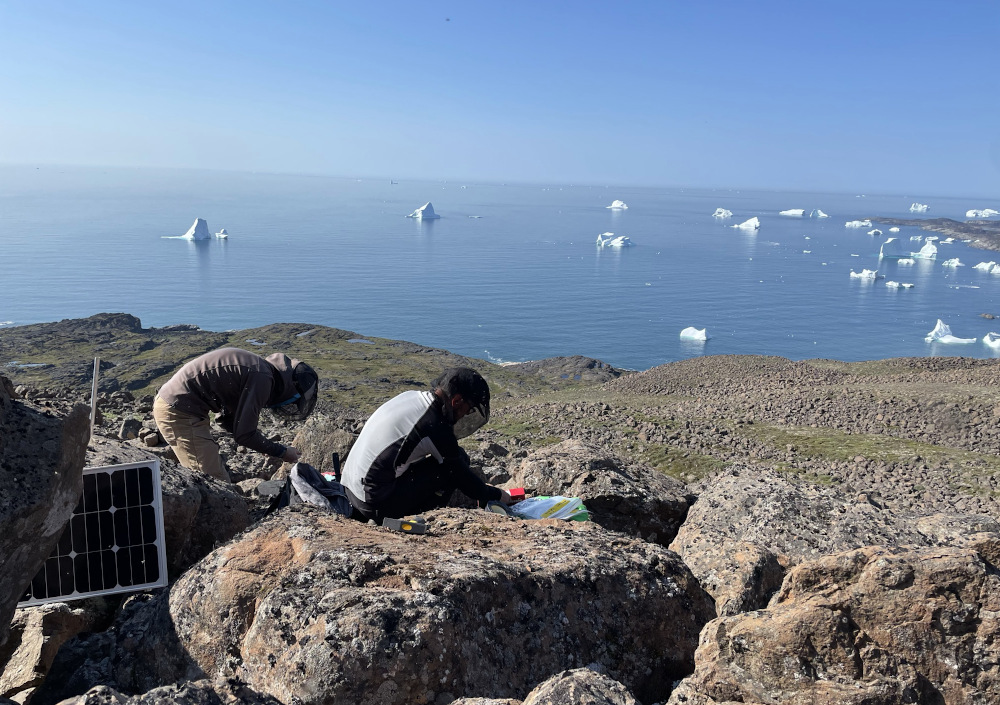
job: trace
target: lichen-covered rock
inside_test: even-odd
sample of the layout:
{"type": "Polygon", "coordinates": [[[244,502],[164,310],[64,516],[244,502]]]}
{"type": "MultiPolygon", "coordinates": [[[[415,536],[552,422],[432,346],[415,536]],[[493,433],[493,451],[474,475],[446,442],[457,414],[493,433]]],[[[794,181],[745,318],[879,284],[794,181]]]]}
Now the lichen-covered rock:
{"type": "Polygon", "coordinates": [[[693,652],[701,626],[714,615],[713,604],[678,557],[662,547],[606,531],[597,525],[554,521],[519,521],[487,512],[447,509],[427,513],[430,533],[418,537],[350,521],[303,505],[282,511],[197,564],[171,587],[168,601],[156,599],[130,621],[133,632],[145,620],[149,634],[171,629],[177,641],[133,639],[118,651],[120,685],[139,693],[158,678],[162,684],[201,672],[212,678],[234,676],[286,703],[429,703],[461,697],[521,698],[536,684],[565,669],[595,664],[648,703],[668,696],[672,682],[691,671],[693,652]]]}
{"type": "Polygon", "coordinates": [[[552,495],[580,497],[590,513],[591,520],[609,529],[626,533],[667,546],[673,540],[688,511],[689,497],[684,485],[675,479],[641,466],[626,467],[618,460],[599,448],[574,440],[569,440],[538,450],[527,457],[512,472],[508,486],[525,488],[529,495],[552,495]]]}
{"type": "Polygon", "coordinates": [[[786,474],[755,468],[734,468],[697,488],[699,495],[670,548],[680,555],[716,601],[719,616],[762,608],[778,588],[787,568],[809,559],[870,545],[929,545],[936,543],[919,530],[913,518],[901,516],[862,497],[851,497],[836,488],[795,481],[786,474]]]}
{"type": "Polygon", "coordinates": [[[356,440],[357,436],[341,427],[335,419],[325,414],[313,414],[302,425],[291,444],[302,453],[302,460],[308,463],[322,472],[334,472],[332,453],[337,453],[341,462],[345,461],[348,453],[356,440]]]}
{"type": "Polygon", "coordinates": [[[81,632],[102,628],[110,621],[111,607],[104,599],[95,598],[71,603],[55,603],[18,610],[11,624],[11,634],[5,647],[0,649],[0,664],[7,664],[0,672],[0,696],[15,698],[21,703],[27,702],[35,691],[43,682],[61,646],[69,639],[81,632]]]}
{"type": "Polygon", "coordinates": [[[79,405],[64,413],[12,398],[10,381],[0,378],[0,514],[0,645],[6,640],[11,617],[28,584],[54,548],[82,493],[82,472],[90,429],[88,408],[79,405]]]}
{"type": "Polygon", "coordinates": [[[604,675],[587,668],[578,668],[555,675],[534,689],[523,701],[523,705],[639,705],[624,685],[604,675]]]}
{"type": "Polygon", "coordinates": [[[714,620],[703,631],[696,658],[696,671],[671,694],[670,705],[712,705],[731,701],[791,705],[810,703],[835,703],[839,705],[901,705],[905,703],[1000,703],[1000,573],[974,549],[945,547],[903,548],[868,547],[800,564],[791,571],[768,609],[714,620]]]}
{"type": "Polygon", "coordinates": [[[58,705],[253,705],[282,705],[276,699],[256,692],[237,681],[219,681],[214,683],[206,680],[200,680],[160,687],[140,695],[130,696],[123,694],[108,686],[96,686],[82,695],[64,700],[58,705]]]}

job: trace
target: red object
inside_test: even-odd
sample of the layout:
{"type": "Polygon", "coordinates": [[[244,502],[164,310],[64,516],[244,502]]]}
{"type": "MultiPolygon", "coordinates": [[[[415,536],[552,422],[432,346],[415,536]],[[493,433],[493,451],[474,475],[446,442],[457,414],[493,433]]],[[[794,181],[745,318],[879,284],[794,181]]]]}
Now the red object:
{"type": "Polygon", "coordinates": [[[524,488],[514,488],[507,490],[507,491],[513,501],[521,501],[525,499],[525,492],[524,488]]]}

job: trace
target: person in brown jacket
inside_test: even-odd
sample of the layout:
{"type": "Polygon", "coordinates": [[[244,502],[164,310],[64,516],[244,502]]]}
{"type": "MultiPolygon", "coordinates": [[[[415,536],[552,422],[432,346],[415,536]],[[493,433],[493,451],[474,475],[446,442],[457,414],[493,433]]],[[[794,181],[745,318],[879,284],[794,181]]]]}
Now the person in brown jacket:
{"type": "Polygon", "coordinates": [[[181,465],[192,470],[204,472],[227,483],[231,480],[221,460],[218,443],[211,436],[209,413],[214,411],[218,423],[233,435],[237,444],[287,462],[296,462],[300,456],[299,450],[270,440],[258,429],[260,411],[266,407],[284,418],[303,420],[313,411],[317,398],[319,377],[308,364],[279,353],[264,357],[236,348],[223,348],[202,355],[188,362],[161,387],[154,402],[153,415],[162,436],[174,451],[181,465]]]}

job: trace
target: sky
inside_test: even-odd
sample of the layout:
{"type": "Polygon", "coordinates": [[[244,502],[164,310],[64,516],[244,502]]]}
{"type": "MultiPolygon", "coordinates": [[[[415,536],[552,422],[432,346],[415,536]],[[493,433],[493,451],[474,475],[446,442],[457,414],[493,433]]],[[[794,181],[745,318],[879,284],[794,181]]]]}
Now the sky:
{"type": "Polygon", "coordinates": [[[652,0],[608,2],[386,0],[307,2],[179,0],[152,2],[0,0],[0,163],[164,167],[391,178],[635,186],[671,186],[1000,197],[1000,2],[884,2],[879,0],[823,2],[652,0]]]}

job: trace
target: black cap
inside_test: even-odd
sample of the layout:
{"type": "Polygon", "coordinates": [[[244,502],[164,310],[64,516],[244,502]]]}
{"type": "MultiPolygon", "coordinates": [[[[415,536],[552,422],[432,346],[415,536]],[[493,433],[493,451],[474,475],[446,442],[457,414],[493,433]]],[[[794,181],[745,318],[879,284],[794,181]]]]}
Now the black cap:
{"type": "Polygon", "coordinates": [[[490,403],[490,390],[487,382],[480,374],[471,368],[460,367],[447,369],[431,383],[434,390],[440,389],[449,398],[455,394],[460,394],[465,401],[478,410],[483,417],[488,419],[490,403]]]}

